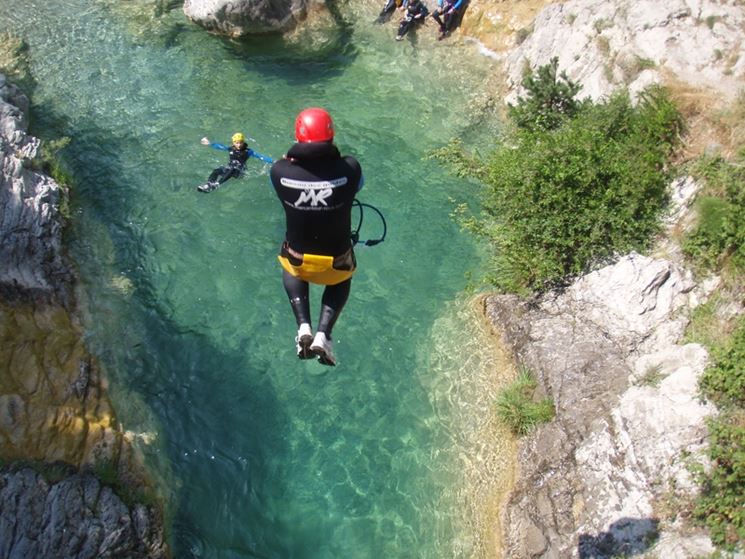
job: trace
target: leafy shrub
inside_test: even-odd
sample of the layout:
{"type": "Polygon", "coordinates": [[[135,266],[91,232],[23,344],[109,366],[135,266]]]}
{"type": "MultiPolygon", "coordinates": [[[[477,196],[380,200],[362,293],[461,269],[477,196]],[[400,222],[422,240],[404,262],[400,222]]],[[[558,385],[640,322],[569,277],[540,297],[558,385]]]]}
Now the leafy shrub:
{"type": "Polygon", "coordinates": [[[681,125],[680,117],[662,89],[654,89],[644,95],[637,106],[632,105],[628,95],[618,94],[603,104],[589,104],[554,131],[517,131],[510,143],[499,146],[487,162],[489,168],[484,209],[501,274],[495,278],[498,286],[507,290],[540,289],[587,270],[589,266],[617,252],[643,249],[659,228],[659,216],[667,201],[668,175],[665,171],[666,162],[676,144],[681,125]]]}
{"type": "Polygon", "coordinates": [[[700,380],[699,385],[705,396],[721,407],[736,405],[745,408],[745,319],[741,319],[738,327],[726,344],[722,347],[715,347],[712,351],[713,364],[707,368],[700,380]]]}
{"type": "Polygon", "coordinates": [[[745,550],[745,318],[740,318],[738,326],[728,340],[721,345],[711,348],[712,363],[700,378],[699,385],[705,397],[716,403],[722,412],[708,422],[709,434],[708,454],[711,461],[711,468],[706,472],[702,467],[697,478],[701,486],[701,493],[696,503],[695,516],[707,526],[713,542],[717,545],[729,549],[739,547],[745,550]]]}
{"type": "Polygon", "coordinates": [[[527,369],[521,369],[516,380],[502,390],[496,399],[496,408],[499,419],[516,435],[523,435],[528,433],[537,425],[551,420],[554,416],[554,407],[551,398],[545,398],[535,402],[533,397],[537,384],[533,374],[527,369]]]}
{"type": "Polygon", "coordinates": [[[567,119],[575,115],[583,104],[575,98],[581,86],[570,81],[564,71],[557,75],[558,65],[558,58],[552,58],[549,64],[539,68],[536,75],[529,74],[521,81],[528,94],[526,98],[519,97],[517,105],[509,105],[509,116],[518,127],[525,130],[551,130],[557,128],[567,119]]]}
{"type": "Polygon", "coordinates": [[[678,144],[683,125],[680,114],[664,89],[653,87],[644,92],[635,106],[623,91],[602,103],[575,100],[580,87],[569,80],[564,73],[557,76],[557,59],[523,80],[528,95],[508,110],[513,125],[491,155],[485,158],[464,154],[460,143],[452,143],[433,155],[462,175],[469,175],[484,183],[481,214],[462,221],[466,228],[486,238],[493,246],[493,260],[486,278],[503,291],[523,292],[546,289],[563,282],[621,251],[643,250],[659,230],[661,212],[667,204],[670,175],[668,162],[678,144]]]}
{"type": "Polygon", "coordinates": [[[712,462],[711,474],[698,478],[702,483],[702,491],[695,508],[695,516],[704,522],[714,543],[727,549],[743,548],[745,543],[745,413],[741,410],[709,422],[710,439],[709,444],[709,456],[712,462]]]}
{"type": "Polygon", "coordinates": [[[693,174],[706,182],[705,192],[696,202],[698,221],[696,229],[682,241],[684,251],[697,265],[710,270],[720,268],[727,260],[742,271],[745,266],[745,157],[741,156],[739,161],[729,162],[722,157],[704,158],[693,168],[693,174]]]}

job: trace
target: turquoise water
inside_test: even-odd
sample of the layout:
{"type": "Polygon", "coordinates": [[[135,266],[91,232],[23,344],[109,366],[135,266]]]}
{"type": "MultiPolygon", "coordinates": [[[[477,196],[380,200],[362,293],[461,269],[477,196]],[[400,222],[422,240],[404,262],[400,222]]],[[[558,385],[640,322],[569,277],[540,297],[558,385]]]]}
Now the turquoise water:
{"type": "MultiPolygon", "coordinates": [[[[71,137],[60,157],[76,181],[70,242],[82,279],[81,302],[87,307],[87,342],[106,368],[117,412],[167,486],[175,557],[241,558],[246,557],[308,558],[471,557],[478,554],[479,535],[464,507],[463,425],[468,423],[468,406],[457,397],[469,375],[455,374],[471,335],[469,319],[454,311],[480,261],[479,249],[449,218],[455,204],[474,199],[474,185],[451,177],[425,154],[456,135],[479,142],[495,125],[484,115],[480,90],[490,63],[470,45],[436,43],[434,27],[412,41],[394,42],[395,25],[371,26],[378,5],[357,9],[357,19],[312,52],[265,37],[241,43],[213,37],[186,21],[176,2],[170,11],[85,0],[7,1],[0,3],[0,31],[10,30],[26,39],[34,79],[32,133],[45,138],[71,137]],[[360,159],[367,180],[359,199],[377,206],[388,220],[388,239],[380,246],[360,249],[351,298],[334,332],[339,365],[333,369],[295,358],[295,325],[282,287],[276,253],[283,234],[283,213],[268,184],[266,166],[253,159],[247,175],[206,196],[194,190],[226,155],[198,144],[202,135],[223,143],[238,129],[254,139],[249,145],[261,153],[279,158],[292,142],[292,120],[299,109],[315,104],[329,108],[336,121],[338,147],[360,159]]],[[[381,224],[367,211],[361,236],[378,237],[381,224]]],[[[321,291],[312,290],[313,309],[316,314],[321,291]]]]}

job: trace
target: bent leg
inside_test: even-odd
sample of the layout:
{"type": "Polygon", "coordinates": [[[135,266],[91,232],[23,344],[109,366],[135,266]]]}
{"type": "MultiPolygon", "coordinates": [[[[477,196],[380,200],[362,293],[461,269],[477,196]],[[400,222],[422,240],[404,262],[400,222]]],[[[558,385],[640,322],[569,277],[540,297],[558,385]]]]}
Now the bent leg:
{"type": "Polygon", "coordinates": [[[219,176],[220,178],[224,172],[225,167],[218,167],[213,170],[209,176],[208,181],[209,183],[216,182],[217,182],[219,176]]]}
{"type": "Polygon", "coordinates": [[[396,1],[394,0],[388,0],[381,12],[381,15],[386,14],[391,11],[395,9],[396,5],[396,1]]]}
{"type": "Polygon", "coordinates": [[[322,303],[317,331],[322,332],[330,339],[332,330],[338,318],[348,299],[351,289],[351,277],[343,282],[335,285],[326,286],[322,298],[322,303]]]}
{"type": "Polygon", "coordinates": [[[457,19],[457,11],[453,11],[445,15],[444,19],[444,23],[445,31],[449,33],[453,28],[457,19]]]}
{"type": "Polygon", "coordinates": [[[444,32],[445,28],[445,24],[440,17],[441,13],[439,10],[435,10],[432,15],[432,18],[438,23],[441,32],[444,32]]]}

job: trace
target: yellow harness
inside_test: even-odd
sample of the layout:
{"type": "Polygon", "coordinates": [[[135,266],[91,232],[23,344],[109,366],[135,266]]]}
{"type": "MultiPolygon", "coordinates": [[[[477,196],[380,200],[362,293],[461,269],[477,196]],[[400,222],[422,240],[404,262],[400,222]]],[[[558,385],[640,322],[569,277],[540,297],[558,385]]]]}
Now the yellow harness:
{"type": "Polygon", "coordinates": [[[293,264],[288,257],[283,254],[279,255],[278,259],[284,270],[293,276],[312,283],[326,285],[335,285],[349,279],[354,273],[356,265],[353,253],[350,248],[349,253],[336,258],[330,256],[318,255],[306,253],[301,255],[293,253],[293,257],[297,256],[301,262],[300,266],[293,264]],[[335,260],[344,267],[349,269],[338,269],[334,267],[335,260]]]}

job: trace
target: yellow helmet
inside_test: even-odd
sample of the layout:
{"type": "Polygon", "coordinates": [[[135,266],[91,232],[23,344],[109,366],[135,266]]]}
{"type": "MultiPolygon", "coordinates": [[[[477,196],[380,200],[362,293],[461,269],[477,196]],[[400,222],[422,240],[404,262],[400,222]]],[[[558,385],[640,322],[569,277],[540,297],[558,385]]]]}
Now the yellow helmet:
{"type": "Polygon", "coordinates": [[[245,140],[245,135],[239,132],[233,135],[231,139],[233,143],[242,142],[245,140]]]}

